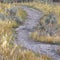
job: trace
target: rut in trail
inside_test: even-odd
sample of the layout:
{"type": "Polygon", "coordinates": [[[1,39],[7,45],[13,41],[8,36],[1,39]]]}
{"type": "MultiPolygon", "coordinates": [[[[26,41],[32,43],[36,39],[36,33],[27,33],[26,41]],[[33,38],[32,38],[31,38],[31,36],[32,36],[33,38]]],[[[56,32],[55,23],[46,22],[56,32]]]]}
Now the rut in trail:
{"type": "Polygon", "coordinates": [[[60,60],[60,56],[55,52],[55,50],[58,46],[59,45],[54,45],[46,44],[38,42],[34,42],[29,36],[29,34],[34,30],[34,26],[35,28],[37,24],[38,24],[39,20],[43,15],[43,13],[32,8],[27,7],[25,6],[21,6],[21,8],[25,10],[28,14],[27,20],[26,20],[22,26],[20,26],[16,29],[17,33],[17,40],[16,38],[15,43],[19,44],[17,45],[22,45],[22,46],[35,52],[38,53],[46,54],[53,57],[54,58],[56,58],[53,60],[60,60]]]}

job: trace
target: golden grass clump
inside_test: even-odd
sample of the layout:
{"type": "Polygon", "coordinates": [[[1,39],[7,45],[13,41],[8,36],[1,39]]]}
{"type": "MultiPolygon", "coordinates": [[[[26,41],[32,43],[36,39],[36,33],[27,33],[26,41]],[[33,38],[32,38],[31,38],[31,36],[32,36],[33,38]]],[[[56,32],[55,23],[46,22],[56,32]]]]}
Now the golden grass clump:
{"type": "Polygon", "coordinates": [[[44,36],[40,36],[38,32],[39,31],[35,31],[31,33],[30,36],[33,40],[42,42],[47,43],[55,43],[59,44],[60,42],[60,37],[58,36],[50,36],[48,35],[44,36]]]}
{"type": "Polygon", "coordinates": [[[27,13],[27,12],[20,8],[19,10],[18,8],[17,15],[17,16],[21,17],[24,21],[25,20],[28,14],[27,13]]]}
{"type": "Polygon", "coordinates": [[[4,55],[2,55],[4,59],[5,60],[14,60],[12,59],[17,60],[52,60],[52,57],[50,57],[46,55],[41,54],[37,54],[29,50],[25,49],[22,47],[20,47],[15,44],[11,46],[15,46],[11,48],[10,46],[6,49],[2,49],[1,48],[0,53],[4,55]],[[2,52],[4,53],[1,53],[2,52]]]}
{"type": "Polygon", "coordinates": [[[4,45],[9,43],[7,42],[11,40],[13,36],[13,32],[12,27],[16,27],[17,25],[18,24],[14,21],[5,20],[5,21],[0,20],[0,44],[2,44],[2,46],[6,46],[4,45]]]}
{"type": "Polygon", "coordinates": [[[17,26],[16,22],[7,20],[3,21],[4,20],[0,20],[0,53],[4,53],[5,50],[7,49],[8,52],[8,47],[11,40],[13,40],[13,32],[14,32],[12,28],[16,26],[17,26]],[[4,50],[1,50],[2,49],[4,50]],[[2,51],[3,52],[1,52],[1,51],[2,51]]]}
{"type": "MultiPolygon", "coordinates": [[[[6,8],[9,9],[12,7],[12,4],[8,4],[0,3],[0,13],[5,14],[7,12],[5,10],[6,8]]],[[[14,8],[14,5],[13,6],[14,8]]]]}

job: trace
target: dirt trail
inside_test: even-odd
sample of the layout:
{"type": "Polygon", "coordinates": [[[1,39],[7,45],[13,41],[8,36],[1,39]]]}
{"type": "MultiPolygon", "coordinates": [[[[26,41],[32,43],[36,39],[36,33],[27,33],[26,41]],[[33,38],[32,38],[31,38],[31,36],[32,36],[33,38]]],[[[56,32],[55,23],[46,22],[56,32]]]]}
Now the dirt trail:
{"type": "Polygon", "coordinates": [[[47,44],[36,42],[34,42],[30,37],[29,39],[29,34],[33,31],[35,26],[38,24],[39,20],[43,15],[43,13],[31,8],[25,7],[27,6],[22,6],[21,8],[25,10],[28,14],[27,20],[25,22],[22,26],[20,26],[16,29],[17,33],[17,39],[15,41],[18,45],[22,45],[24,47],[33,51],[37,53],[41,53],[46,54],[53,57],[54,58],[56,58],[53,60],[60,60],[60,56],[57,54],[55,50],[57,49],[58,45],[53,45],[47,44]]]}

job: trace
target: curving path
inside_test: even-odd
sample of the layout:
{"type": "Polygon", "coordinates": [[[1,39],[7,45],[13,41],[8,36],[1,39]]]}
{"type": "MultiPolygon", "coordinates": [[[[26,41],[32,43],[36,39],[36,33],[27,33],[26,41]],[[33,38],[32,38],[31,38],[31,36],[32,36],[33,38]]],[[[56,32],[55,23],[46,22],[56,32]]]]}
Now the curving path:
{"type": "Polygon", "coordinates": [[[22,46],[35,52],[38,53],[46,54],[53,57],[54,58],[56,58],[53,60],[60,60],[60,56],[56,53],[56,48],[57,50],[58,45],[53,45],[47,44],[36,42],[34,42],[30,37],[29,39],[29,34],[33,31],[36,25],[38,24],[39,20],[43,15],[43,13],[36,10],[32,8],[29,8],[25,6],[21,6],[21,8],[25,10],[28,14],[27,19],[22,26],[20,26],[16,29],[17,33],[17,35],[16,33],[17,39],[15,40],[15,44],[16,42],[17,44],[22,46]]]}

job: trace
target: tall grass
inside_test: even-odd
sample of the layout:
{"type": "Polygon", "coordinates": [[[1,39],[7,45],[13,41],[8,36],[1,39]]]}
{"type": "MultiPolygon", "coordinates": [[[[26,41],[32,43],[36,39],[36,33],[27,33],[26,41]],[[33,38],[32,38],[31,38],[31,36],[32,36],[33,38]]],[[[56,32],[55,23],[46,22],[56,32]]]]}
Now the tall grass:
{"type": "Polygon", "coordinates": [[[29,3],[21,3],[21,5],[25,5],[38,10],[43,12],[45,14],[49,14],[50,12],[54,13],[57,17],[57,19],[59,22],[60,25],[60,4],[56,3],[53,3],[49,4],[51,3],[47,3],[35,2],[31,2],[29,3]]]}
{"type": "Polygon", "coordinates": [[[20,8],[20,5],[22,4],[13,4],[15,3],[11,4],[10,3],[8,4],[9,3],[3,4],[5,3],[0,3],[0,14],[3,14],[7,16],[9,15],[10,11],[11,7],[14,11],[13,7],[14,8],[18,9],[17,10],[15,13],[17,14],[15,15],[19,17],[23,20],[25,20],[26,19],[28,14],[27,13],[26,11],[20,8]],[[9,11],[7,11],[8,9],[9,11]]]}
{"type": "Polygon", "coordinates": [[[15,34],[13,29],[11,29],[15,26],[17,26],[16,22],[15,21],[11,21],[7,20],[3,21],[1,19],[0,24],[0,59],[3,60],[52,60],[52,58],[46,55],[40,54],[35,53],[20,46],[19,46],[13,42],[14,38],[14,34],[15,34]]]}
{"type": "MultiPolygon", "coordinates": [[[[17,23],[15,21],[12,20],[2,20],[0,19],[0,58],[1,60],[52,60],[52,58],[48,56],[43,54],[36,54],[36,53],[19,46],[13,42],[14,39],[14,35],[15,33],[14,33],[14,30],[13,27],[16,27],[17,26],[17,23]]],[[[13,7],[21,4],[8,4],[8,5],[7,4],[2,4],[0,3],[0,7],[2,8],[0,9],[0,13],[2,13],[2,14],[8,14],[5,12],[5,8],[7,8],[10,9],[13,6],[13,7]]],[[[19,13],[20,11],[18,11],[19,14],[16,15],[21,16],[22,15],[23,16],[24,15],[26,17],[24,14],[22,14],[23,12],[19,13]]],[[[21,10],[21,11],[23,11],[21,10]]]]}
{"type": "Polygon", "coordinates": [[[8,55],[9,51],[10,45],[11,40],[13,40],[13,34],[14,32],[12,28],[15,26],[17,26],[16,22],[14,21],[4,20],[6,21],[0,20],[0,53],[2,56],[7,55],[8,55]]]}
{"type": "Polygon", "coordinates": [[[30,36],[34,41],[37,41],[45,43],[58,44],[60,44],[60,37],[58,36],[50,36],[48,35],[44,36],[40,36],[38,31],[34,31],[36,32],[32,32],[30,36]]]}

